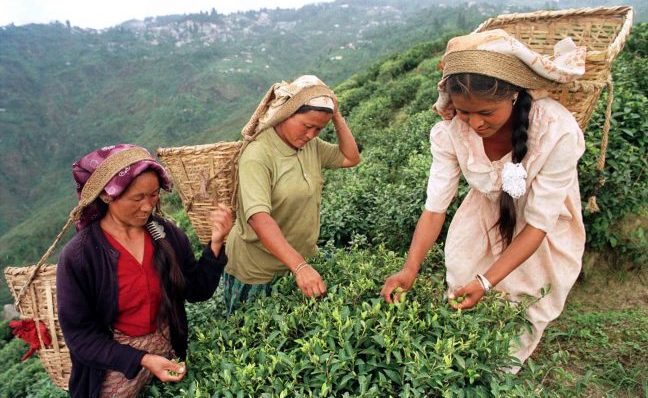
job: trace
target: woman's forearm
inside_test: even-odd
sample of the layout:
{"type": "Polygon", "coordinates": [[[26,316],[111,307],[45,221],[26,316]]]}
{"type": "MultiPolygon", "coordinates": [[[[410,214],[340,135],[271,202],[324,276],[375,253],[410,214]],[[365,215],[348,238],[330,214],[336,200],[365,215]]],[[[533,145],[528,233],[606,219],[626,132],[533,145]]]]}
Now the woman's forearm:
{"type": "Polygon", "coordinates": [[[418,274],[421,264],[436,241],[443,225],[445,218],[445,213],[437,213],[424,210],[421,215],[418,221],[412,240],[408,253],[404,268],[418,274]]]}
{"type": "Polygon", "coordinates": [[[509,246],[505,249],[500,258],[494,262],[484,275],[493,286],[497,285],[500,282],[525,261],[536,251],[547,234],[543,231],[527,224],[521,232],[514,238],[509,246]]]}
{"type": "Polygon", "coordinates": [[[261,212],[253,215],[249,218],[248,222],[259,238],[264,247],[275,257],[292,271],[298,265],[304,261],[303,256],[292,247],[283,234],[275,220],[267,213],[261,212]]]}
{"type": "Polygon", "coordinates": [[[352,167],[356,165],[360,162],[360,154],[355,140],[345,120],[339,111],[334,113],[333,122],[338,140],[338,145],[345,159],[343,162],[342,167],[352,167]]]}

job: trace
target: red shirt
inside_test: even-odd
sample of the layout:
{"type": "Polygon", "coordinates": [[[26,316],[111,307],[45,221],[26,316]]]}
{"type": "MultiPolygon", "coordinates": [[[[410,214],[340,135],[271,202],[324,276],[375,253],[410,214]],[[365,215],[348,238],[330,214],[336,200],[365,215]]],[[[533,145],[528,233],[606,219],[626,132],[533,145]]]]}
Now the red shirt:
{"type": "Polygon", "coordinates": [[[118,289],[118,315],[113,327],[123,333],[130,336],[140,336],[152,333],[157,329],[157,316],[161,300],[161,292],[159,278],[153,264],[153,255],[154,249],[151,237],[145,232],[145,241],[143,263],[139,263],[130,252],[123,247],[118,241],[107,232],[103,231],[110,244],[120,253],[117,265],[118,289]]]}

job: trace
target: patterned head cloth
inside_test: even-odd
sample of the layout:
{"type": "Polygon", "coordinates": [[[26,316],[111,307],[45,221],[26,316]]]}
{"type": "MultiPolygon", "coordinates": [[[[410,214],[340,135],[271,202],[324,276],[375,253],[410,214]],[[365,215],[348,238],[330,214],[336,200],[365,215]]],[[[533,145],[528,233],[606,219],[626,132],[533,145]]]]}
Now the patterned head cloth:
{"type": "Polygon", "coordinates": [[[311,75],[304,75],[296,79],[291,83],[283,82],[275,84],[271,90],[273,90],[273,94],[268,104],[267,109],[264,114],[259,116],[258,125],[255,131],[259,132],[264,130],[269,127],[273,127],[285,120],[297,111],[302,105],[307,105],[334,110],[334,101],[335,95],[322,81],[315,76],[311,75]]]}
{"type": "Polygon", "coordinates": [[[473,73],[485,75],[500,79],[526,89],[536,98],[546,93],[546,89],[556,87],[561,84],[570,82],[582,76],[585,72],[586,47],[577,47],[571,38],[565,38],[554,45],[554,53],[552,57],[544,56],[532,50],[502,29],[496,29],[453,38],[448,42],[446,51],[439,66],[443,69],[443,77],[438,85],[439,97],[433,108],[441,115],[450,104],[450,98],[445,89],[445,83],[449,75],[460,73],[473,73]]]}
{"type": "Polygon", "coordinates": [[[97,199],[102,192],[113,199],[118,198],[134,180],[139,175],[148,170],[153,170],[158,174],[162,188],[169,191],[172,184],[167,172],[150,154],[146,149],[132,144],[118,144],[118,145],[103,147],[84,156],[72,165],[73,177],[76,183],[76,188],[80,204],[84,206],[77,224],[77,229],[81,229],[97,219],[101,216],[101,209],[97,199]]]}

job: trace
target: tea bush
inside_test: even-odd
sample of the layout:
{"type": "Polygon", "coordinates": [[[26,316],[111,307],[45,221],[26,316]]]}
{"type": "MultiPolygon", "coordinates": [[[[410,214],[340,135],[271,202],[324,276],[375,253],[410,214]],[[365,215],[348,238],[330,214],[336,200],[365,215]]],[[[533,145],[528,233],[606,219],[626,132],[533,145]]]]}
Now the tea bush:
{"type": "MultiPolygon", "coordinates": [[[[490,296],[471,312],[456,312],[445,303],[442,271],[427,263],[415,289],[408,293],[404,301],[396,305],[388,305],[378,296],[384,277],[402,266],[404,258],[383,248],[369,251],[355,247],[349,250],[329,249],[314,262],[328,284],[328,294],[321,300],[305,298],[298,290],[291,275],[281,278],[275,284],[270,298],[253,301],[229,317],[223,316],[224,307],[219,300],[191,307],[192,334],[188,364],[189,373],[183,382],[176,385],[155,384],[147,391],[151,396],[232,397],[358,396],[367,397],[410,396],[525,396],[529,391],[524,379],[517,379],[501,370],[516,363],[508,352],[514,339],[525,326],[524,305],[515,306],[497,296],[490,296]]],[[[437,250],[435,257],[438,261],[441,253],[437,250]]]]}
{"type": "Polygon", "coordinates": [[[9,328],[9,321],[5,320],[0,322],[0,348],[14,337],[13,336],[10,326],[9,328]]]}
{"type": "MultiPolygon", "coordinates": [[[[645,77],[648,72],[648,63],[645,57],[648,35],[648,23],[635,25],[629,40],[627,50],[623,52],[613,68],[614,86],[613,118],[609,136],[609,142],[604,173],[605,184],[597,193],[597,199],[602,211],[598,213],[585,213],[584,219],[587,231],[587,241],[590,248],[614,253],[611,257],[628,260],[636,267],[645,266],[648,262],[647,252],[648,240],[645,229],[648,206],[648,135],[648,119],[645,114],[648,107],[647,85],[645,77]],[[627,231],[624,224],[628,224],[628,219],[639,221],[627,231]]],[[[581,192],[584,201],[593,193],[599,174],[594,167],[598,157],[607,94],[604,94],[598,105],[586,134],[587,150],[580,162],[579,169],[581,192]]]]}
{"type": "Polygon", "coordinates": [[[5,398],[46,397],[64,397],[65,395],[62,391],[57,389],[48,379],[42,366],[36,355],[23,362],[19,359],[28,350],[27,346],[21,339],[13,338],[0,347],[0,363],[4,364],[4,369],[0,374],[0,397],[5,398]]]}

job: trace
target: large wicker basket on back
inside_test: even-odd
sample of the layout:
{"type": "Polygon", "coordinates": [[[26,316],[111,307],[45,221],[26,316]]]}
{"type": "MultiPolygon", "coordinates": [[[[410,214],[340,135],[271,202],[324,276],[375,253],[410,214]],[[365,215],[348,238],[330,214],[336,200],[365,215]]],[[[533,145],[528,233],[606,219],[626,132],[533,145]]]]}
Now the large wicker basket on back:
{"type": "Polygon", "coordinates": [[[167,148],[158,148],[157,153],[158,157],[166,166],[173,178],[175,187],[179,193],[190,220],[202,244],[208,243],[211,235],[211,226],[209,222],[209,214],[220,203],[234,207],[236,170],[235,163],[242,147],[243,141],[237,141],[202,145],[167,148]]]}
{"type": "Polygon", "coordinates": [[[164,148],[158,148],[157,153],[159,158],[169,171],[191,222],[202,244],[208,243],[211,236],[211,225],[209,221],[209,215],[220,203],[231,208],[234,216],[237,208],[238,160],[246,146],[257,137],[260,132],[256,131],[260,117],[267,111],[270,100],[274,96],[274,84],[267,92],[248,122],[241,131],[244,140],[201,145],[164,148]]]}
{"type": "Polygon", "coordinates": [[[517,38],[539,53],[553,56],[553,46],[564,37],[571,37],[577,45],[587,47],[585,75],[576,81],[560,89],[553,90],[550,94],[572,112],[582,129],[586,128],[602,89],[609,83],[612,63],[622,49],[631,29],[633,12],[631,7],[623,6],[619,7],[606,7],[575,9],[555,11],[542,11],[518,14],[507,14],[489,19],[480,25],[475,31],[480,32],[493,29],[503,29],[517,38]]]}

